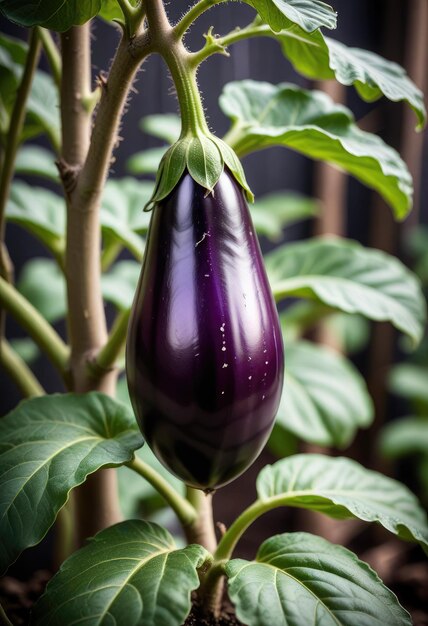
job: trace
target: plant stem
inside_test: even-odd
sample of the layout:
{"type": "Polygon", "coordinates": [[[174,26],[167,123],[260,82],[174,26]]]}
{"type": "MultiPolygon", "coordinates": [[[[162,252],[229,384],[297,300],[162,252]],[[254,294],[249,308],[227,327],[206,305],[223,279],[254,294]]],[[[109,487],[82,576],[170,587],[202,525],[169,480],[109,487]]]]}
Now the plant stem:
{"type": "Polygon", "coordinates": [[[46,393],[28,366],[5,339],[2,339],[0,343],[0,363],[4,369],[14,381],[22,393],[25,398],[32,397],[41,396],[46,393]]]}
{"type": "Polygon", "coordinates": [[[8,312],[9,311],[46,354],[55,367],[59,370],[63,377],[67,375],[69,352],[68,348],[61,338],[52,327],[30,303],[11,285],[4,279],[0,277],[0,302],[8,312]]]}
{"type": "Polygon", "coordinates": [[[227,0],[200,0],[196,4],[192,6],[190,10],[184,15],[174,28],[174,33],[176,38],[182,38],[189,28],[190,28],[197,18],[212,7],[216,5],[227,0]]]}
{"type": "Polygon", "coordinates": [[[186,497],[198,513],[197,518],[193,523],[186,528],[186,536],[189,543],[197,543],[204,546],[209,552],[213,554],[217,546],[217,542],[214,528],[212,502],[212,494],[206,495],[202,491],[188,487],[186,497]]]}
{"type": "Polygon", "coordinates": [[[197,510],[171,486],[159,473],[146,463],[136,456],[133,460],[126,464],[131,469],[147,480],[151,484],[173,509],[181,523],[185,532],[188,526],[193,524],[197,517],[197,510]]]}
{"type": "Polygon", "coordinates": [[[92,376],[102,375],[110,370],[114,366],[115,362],[123,348],[125,342],[130,314],[130,309],[119,312],[115,320],[111,331],[108,340],[93,361],[89,366],[91,371],[92,376]]]}
{"type": "Polygon", "coordinates": [[[4,626],[13,626],[13,624],[9,619],[2,605],[0,603],[0,623],[4,626]]]}
{"type": "Polygon", "coordinates": [[[50,67],[53,78],[57,86],[60,87],[61,83],[61,77],[62,67],[61,58],[57,47],[49,30],[42,27],[36,27],[40,39],[50,67]]]}
{"type": "Polygon", "coordinates": [[[192,53],[192,61],[194,65],[198,66],[205,60],[212,55],[220,52],[224,54],[225,49],[229,46],[242,40],[259,36],[270,36],[275,38],[275,33],[266,24],[259,24],[251,23],[244,28],[237,28],[229,33],[221,37],[216,37],[212,42],[208,43],[200,50],[198,52],[192,53]]]}

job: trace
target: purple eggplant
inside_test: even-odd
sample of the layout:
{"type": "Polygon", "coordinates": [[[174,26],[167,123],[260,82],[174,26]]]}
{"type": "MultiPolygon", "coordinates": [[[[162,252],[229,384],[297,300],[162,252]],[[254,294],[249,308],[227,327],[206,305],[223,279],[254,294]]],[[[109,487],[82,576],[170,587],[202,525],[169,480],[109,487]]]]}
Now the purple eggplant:
{"type": "Polygon", "coordinates": [[[242,189],[226,169],[210,195],[186,173],[171,194],[154,207],[141,274],[133,306],[127,339],[126,370],[131,401],[143,435],[158,459],[174,474],[190,486],[209,491],[230,482],[250,466],[262,450],[271,432],[281,396],[283,377],[283,345],[278,315],[267,278],[259,245],[242,189]]]}

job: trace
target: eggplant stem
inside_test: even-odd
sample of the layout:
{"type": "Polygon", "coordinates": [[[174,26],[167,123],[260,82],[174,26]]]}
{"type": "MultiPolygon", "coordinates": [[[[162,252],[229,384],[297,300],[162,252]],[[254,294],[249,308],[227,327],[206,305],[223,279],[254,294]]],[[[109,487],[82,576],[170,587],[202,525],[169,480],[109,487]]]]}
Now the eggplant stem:
{"type": "Polygon", "coordinates": [[[133,470],[148,481],[151,484],[173,509],[182,525],[184,532],[187,532],[187,528],[197,521],[198,514],[194,506],[177,492],[160,474],[149,465],[136,456],[132,460],[125,465],[133,470]]]}

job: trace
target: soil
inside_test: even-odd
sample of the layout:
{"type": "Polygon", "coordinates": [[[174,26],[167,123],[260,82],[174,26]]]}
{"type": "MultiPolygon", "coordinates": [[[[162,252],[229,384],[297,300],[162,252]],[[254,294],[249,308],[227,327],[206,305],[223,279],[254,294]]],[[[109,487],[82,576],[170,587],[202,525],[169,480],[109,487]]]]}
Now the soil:
{"type": "Polygon", "coordinates": [[[229,602],[225,602],[223,606],[222,611],[219,617],[209,616],[203,615],[200,609],[197,605],[194,605],[192,610],[185,622],[183,626],[244,626],[236,617],[233,606],[229,602]]]}

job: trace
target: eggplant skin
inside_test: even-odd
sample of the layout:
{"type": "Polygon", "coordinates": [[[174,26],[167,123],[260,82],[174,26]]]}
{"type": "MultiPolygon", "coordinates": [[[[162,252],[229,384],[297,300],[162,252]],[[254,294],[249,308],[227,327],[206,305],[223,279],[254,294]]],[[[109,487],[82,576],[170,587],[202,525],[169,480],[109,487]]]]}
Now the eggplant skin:
{"type": "Polygon", "coordinates": [[[284,359],[282,337],[277,311],[267,278],[259,245],[242,190],[226,169],[210,195],[186,173],[170,195],[154,207],[141,274],[132,310],[127,339],[126,366],[128,386],[133,407],[142,433],[158,459],[175,475],[190,486],[208,491],[227,484],[246,470],[259,455],[271,432],[282,392],[284,359]]]}

